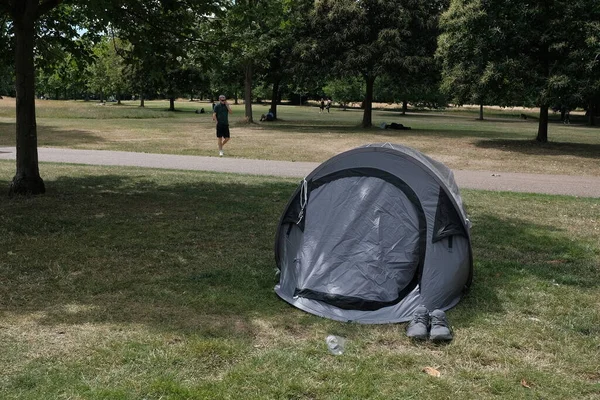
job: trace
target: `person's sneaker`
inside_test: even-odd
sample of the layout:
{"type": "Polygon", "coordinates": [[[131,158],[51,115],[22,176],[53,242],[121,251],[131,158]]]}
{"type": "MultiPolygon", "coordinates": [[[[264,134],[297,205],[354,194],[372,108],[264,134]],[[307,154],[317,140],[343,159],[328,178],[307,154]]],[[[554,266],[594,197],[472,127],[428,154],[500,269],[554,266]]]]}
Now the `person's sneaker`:
{"type": "Polygon", "coordinates": [[[430,340],[435,341],[451,341],[453,337],[452,333],[449,327],[445,312],[439,309],[431,312],[430,317],[431,326],[430,335],[430,340]]]}
{"type": "Polygon", "coordinates": [[[224,154],[224,152],[223,151],[219,151],[219,155],[221,158],[224,154]]]}
{"type": "Polygon", "coordinates": [[[419,340],[427,340],[429,328],[429,312],[425,306],[421,305],[422,306],[418,306],[413,315],[413,319],[409,324],[406,331],[406,334],[409,338],[419,340]]]}

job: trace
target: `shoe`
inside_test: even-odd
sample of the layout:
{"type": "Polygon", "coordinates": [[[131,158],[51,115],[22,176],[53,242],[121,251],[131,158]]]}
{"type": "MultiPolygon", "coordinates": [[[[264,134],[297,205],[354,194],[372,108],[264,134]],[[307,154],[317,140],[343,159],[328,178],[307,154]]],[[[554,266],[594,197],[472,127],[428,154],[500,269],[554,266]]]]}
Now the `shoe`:
{"type": "Polygon", "coordinates": [[[429,312],[425,306],[421,305],[414,312],[412,321],[408,325],[406,333],[409,338],[419,340],[427,340],[429,328],[429,312]]]}
{"type": "Polygon", "coordinates": [[[223,151],[219,151],[219,155],[221,158],[224,154],[224,152],[223,151]]]}
{"type": "Polygon", "coordinates": [[[446,315],[443,311],[438,309],[433,311],[430,315],[431,321],[430,340],[435,341],[450,341],[453,339],[453,335],[449,327],[446,315]]]}

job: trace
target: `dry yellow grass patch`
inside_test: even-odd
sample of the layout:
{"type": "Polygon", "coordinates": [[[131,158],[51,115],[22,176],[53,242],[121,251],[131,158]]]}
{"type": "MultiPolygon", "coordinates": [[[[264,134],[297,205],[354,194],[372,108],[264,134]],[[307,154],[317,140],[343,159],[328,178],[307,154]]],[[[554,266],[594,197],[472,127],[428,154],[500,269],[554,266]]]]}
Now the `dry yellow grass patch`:
{"type": "MultiPolygon", "coordinates": [[[[20,314],[8,312],[3,313],[2,326],[0,330],[0,336],[4,343],[10,343],[20,349],[18,358],[4,368],[10,368],[13,372],[21,369],[25,365],[33,360],[54,358],[61,359],[65,362],[76,360],[90,356],[96,351],[107,346],[112,342],[140,339],[147,335],[147,330],[144,326],[137,324],[128,324],[126,329],[121,324],[93,323],[69,324],[47,324],[47,313],[40,311],[20,314]]],[[[93,306],[72,304],[62,307],[61,311],[68,314],[74,314],[92,311],[93,306]]],[[[10,371],[3,370],[8,374],[10,371]]]]}
{"type": "MultiPolygon", "coordinates": [[[[581,121],[577,124],[565,125],[554,122],[549,125],[549,144],[534,143],[538,126],[536,120],[518,120],[518,111],[486,108],[486,121],[476,121],[477,112],[466,108],[459,111],[409,112],[406,116],[396,111],[386,111],[393,106],[383,105],[373,112],[373,129],[361,129],[362,110],[350,109],[346,111],[336,108],[329,114],[319,114],[317,108],[309,106],[278,106],[279,121],[249,124],[243,121],[244,105],[233,105],[234,114],[230,117],[232,140],[226,147],[227,157],[277,160],[321,162],[341,152],[370,143],[381,142],[399,143],[415,148],[455,169],[555,174],[600,176],[600,141],[597,128],[586,127],[581,121]],[[401,131],[377,128],[383,122],[399,122],[413,130],[401,131]]],[[[38,101],[38,146],[213,156],[217,153],[215,131],[210,112],[195,115],[194,110],[202,107],[210,111],[210,103],[176,102],[177,112],[166,112],[166,102],[147,102],[147,108],[140,109],[137,102],[126,102],[122,107],[111,104],[101,107],[91,102],[38,101]]],[[[14,99],[0,100],[0,145],[14,145],[14,99]]],[[[256,121],[269,105],[253,105],[253,113],[256,121]]]]}

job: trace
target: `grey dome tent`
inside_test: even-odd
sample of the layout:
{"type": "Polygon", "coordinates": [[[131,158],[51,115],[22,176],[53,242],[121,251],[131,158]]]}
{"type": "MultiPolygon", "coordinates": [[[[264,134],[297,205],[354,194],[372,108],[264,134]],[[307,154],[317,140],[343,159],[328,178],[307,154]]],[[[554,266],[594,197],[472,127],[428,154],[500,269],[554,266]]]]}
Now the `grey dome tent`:
{"type": "Polygon", "coordinates": [[[335,320],[375,324],[409,321],[417,305],[424,304],[430,309],[448,309],[456,305],[470,285],[472,278],[472,256],[470,240],[470,224],[451,170],[444,165],[411,148],[386,143],[366,145],[340,154],[321,164],[302,181],[291,197],[280,219],[275,240],[275,258],[280,274],[275,290],[282,299],[307,312],[335,320]]]}

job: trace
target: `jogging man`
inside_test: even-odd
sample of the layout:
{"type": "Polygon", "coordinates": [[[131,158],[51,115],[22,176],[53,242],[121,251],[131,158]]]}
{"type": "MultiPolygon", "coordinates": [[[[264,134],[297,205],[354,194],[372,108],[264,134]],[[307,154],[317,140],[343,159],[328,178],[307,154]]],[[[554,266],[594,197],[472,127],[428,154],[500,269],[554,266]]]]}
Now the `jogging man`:
{"type": "Polygon", "coordinates": [[[214,106],[212,118],[216,123],[216,135],[218,139],[219,156],[223,157],[223,147],[230,139],[230,134],[228,120],[228,114],[232,113],[232,110],[226,99],[225,95],[219,95],[219,103],[214,106]]]}

